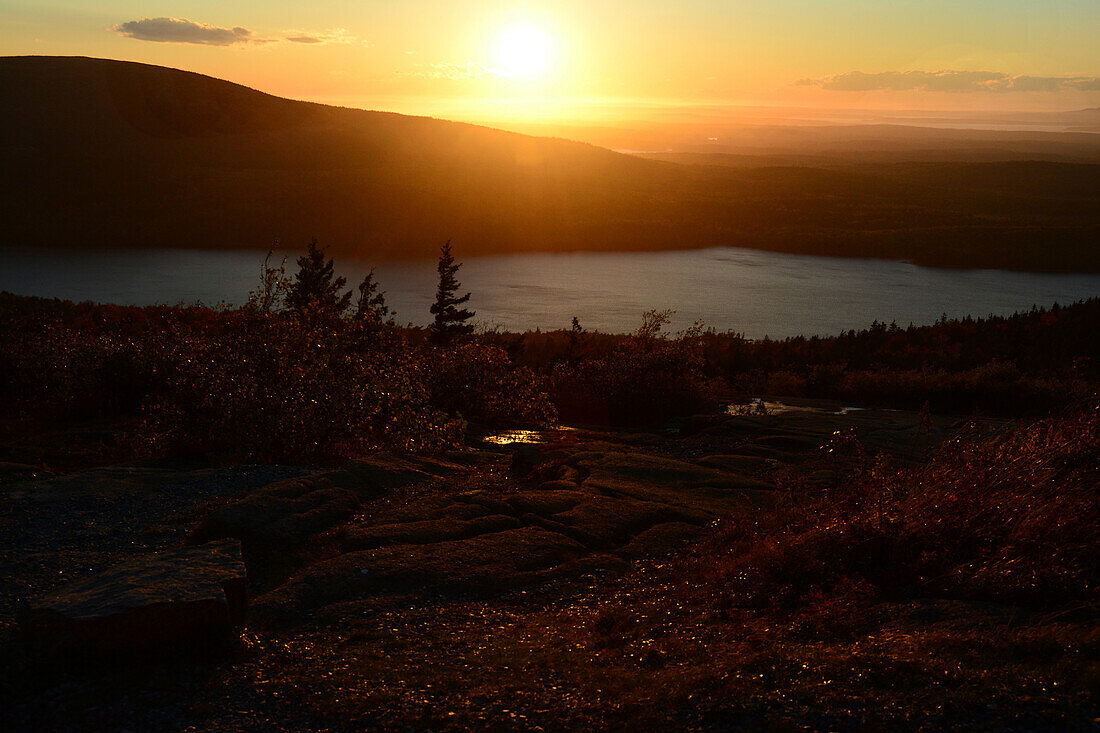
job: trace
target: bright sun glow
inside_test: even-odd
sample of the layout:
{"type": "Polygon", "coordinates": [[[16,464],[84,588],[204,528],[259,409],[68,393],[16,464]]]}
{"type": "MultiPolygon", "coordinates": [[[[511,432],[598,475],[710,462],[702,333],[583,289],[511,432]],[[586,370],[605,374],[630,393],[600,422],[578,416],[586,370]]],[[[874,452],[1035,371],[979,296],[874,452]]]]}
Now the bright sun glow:
{"type": "Polygon", "coordinates": [[[504,76],[520,79],[533,80],[542,78],[552,69],[556,54],[556,49],[552,38],[543,28],[527,23],[520,23],[505,28],[498,36],[495,49],[495,59],[497,67],[504,76]]]}

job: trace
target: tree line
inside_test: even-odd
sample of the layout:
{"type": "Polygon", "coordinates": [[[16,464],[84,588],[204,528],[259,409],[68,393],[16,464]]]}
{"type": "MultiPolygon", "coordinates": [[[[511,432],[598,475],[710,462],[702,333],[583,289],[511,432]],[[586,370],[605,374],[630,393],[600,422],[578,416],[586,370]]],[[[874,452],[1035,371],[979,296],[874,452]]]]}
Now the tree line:
{"type": "MultiPolygon", "coordinates": [[[[250,308],[269,315],[283,305],[301,319],[312,322],[343,318],[352,305],[353,291],[346,291],[346,277],[336,275],[334,262],[313,237],[307,247],[307,251],[297,259],[298,270],[291,279],[286,272],[286,257],[277,267],[271,266],[272,249],[261,266],[260,288],[249,296],[250,308]]],[[[438,345],[452,344],[471,334],[475,328],[470,321],[477,313],[465,307],[472,294],[457,295],[462,287],[456,276],[462,264],[455,261],[449,239],[441,248],[437,264],[438,282],[436,297],[429,311],[434,317],[429,330],[430,341],[438,345]]],[[[352,317],[357,320],[382,325],[395,325],[396,312],[390,310],[372,267],[357,287],[358,295],[352,317]]]]}

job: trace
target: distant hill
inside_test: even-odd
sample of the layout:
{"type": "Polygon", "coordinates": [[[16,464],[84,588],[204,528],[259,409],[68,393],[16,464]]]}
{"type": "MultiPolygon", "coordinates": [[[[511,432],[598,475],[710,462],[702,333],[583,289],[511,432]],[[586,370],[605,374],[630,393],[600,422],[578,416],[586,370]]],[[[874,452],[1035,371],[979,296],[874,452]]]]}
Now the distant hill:
{"type": "Polygon", "coordinates": [[[452,239],[459,254],[537,251],[671,249],[725,245],[835,255],[886,257],[940,265],[1100,271],[1100,165],[1027,162],[815,168],[812,158],[773,158],[789,165],[747,168],[708,159],[649,160],[563,139],[539,138],[461,123],[291,101],[198,74],[134,63],[85,58],[13,57],[0,59],[0,168],[3,172],[0,245],[118,247],[266,248],[274,238],[297,248],[314,235],[333,250],[377,259],[434,257],[442,241],[452,239]]]}
{"type": "Polygon", "coordinates": [[[1089,108],[1061,113],[1058,116],[1062,122],[1067,125],[1068,129],[1096,132],[1100,132],[1100,107],[1095,108],[1089,108]]]}

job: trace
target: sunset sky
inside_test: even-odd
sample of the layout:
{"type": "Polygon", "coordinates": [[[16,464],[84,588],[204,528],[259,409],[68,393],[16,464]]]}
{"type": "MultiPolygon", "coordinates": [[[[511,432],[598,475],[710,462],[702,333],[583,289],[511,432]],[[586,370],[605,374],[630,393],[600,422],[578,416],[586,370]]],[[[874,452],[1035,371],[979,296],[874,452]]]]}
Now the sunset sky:
{"type": "Polygon", "coordinates": [[[550,114],[587,105],[695,104],[768,105],[829,109],[1058,110],[1100,106],[1100,3],[1095,0],[835,0],[831,2],[800,0],[558,0],[551,2],[408,0],[397,2],[318,0],[0,0],[0,54],[86,55],[159,64],[209,74],[283,96],[354,106],[433,114],[479,109],[483,116],[534,109],[550,114]]]}

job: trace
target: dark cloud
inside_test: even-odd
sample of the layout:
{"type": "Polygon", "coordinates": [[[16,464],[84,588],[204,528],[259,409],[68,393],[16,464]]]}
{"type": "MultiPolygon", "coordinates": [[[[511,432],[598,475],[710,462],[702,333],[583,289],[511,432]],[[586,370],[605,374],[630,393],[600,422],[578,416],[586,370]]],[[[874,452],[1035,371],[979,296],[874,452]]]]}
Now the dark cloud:
{"type": "Polygon", "coordinates": [[[318,44],[324,41],[320,38],[302,35],[302,36],[287,37],[286,40],[294,43],[311,44],[318,44]]]}
{"type": "Polygon", "coordinates": [[[192,22],[188,19],[160,17],[129,21],[115,26],[111,29],[125,36],[139,40],[155,42],[186,43],[206,45],[225,46],[241,43],[260,42],[253,38],[250,30],[242,27],[224,28],[192,22]]]}
{"type": "Polygon", "coordinates": [[[1054,92],[1069,89],[1085,91],[1100,91],[1100,77],[1045,77],[1021,75],[1015,76],[999,72],[946,70],[933,72],[919,71],[868,73],[857,71],[816,79],[799,80],[798,85],[814,86],[831,91],[874,91],[879,90],[902,91],[968,92],[1013,92],[1036,91],[1054,92]]]}

